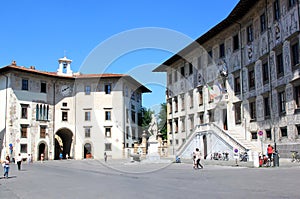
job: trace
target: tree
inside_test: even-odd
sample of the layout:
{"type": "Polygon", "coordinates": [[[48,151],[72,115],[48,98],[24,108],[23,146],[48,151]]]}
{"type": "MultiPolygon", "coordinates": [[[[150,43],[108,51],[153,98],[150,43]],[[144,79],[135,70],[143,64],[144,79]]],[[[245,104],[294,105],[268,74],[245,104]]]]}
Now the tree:
{"type": "Polygon", "coordinates": [[[151,124],[151,119],[152,119],[151,115],[155,113],[149,109],[143,108],[142,109],[142,118],[141,122],[142,121],[141,123],[142,131],[147,130],[149,127],[150,122],[151,124]]]}
{"type": "Polygon", "coordinates": [[[166,103],[162,103],[160,109],[160,111],[158,117],[159,121],[158,124],[158,128],[160,131],[160,132],[162,135],[163,140],[166,140],[167,138],[167,107],[166,103]]]}

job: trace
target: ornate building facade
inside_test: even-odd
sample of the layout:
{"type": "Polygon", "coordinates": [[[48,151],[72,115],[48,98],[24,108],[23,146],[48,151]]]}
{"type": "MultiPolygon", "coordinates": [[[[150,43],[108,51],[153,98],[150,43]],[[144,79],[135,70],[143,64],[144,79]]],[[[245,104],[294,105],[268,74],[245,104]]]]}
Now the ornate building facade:
{"type": "Polygon", "coordinates": [[[189,156],[194,147],[200,147],[205,157],[210,156],[215,152],[228,151],[232,157],[235,150],[266,153],[267,144],[271,144],[278,150],[282,157],[289,157],[291,149],[300,151],[300,106],[299,23],[299,2],[295,0],[241,0],[226,18],[192,43],[157,67],[153,72],[166,72],[167,78],[168,136],[169,145],[174,154],[189,156]]]}
{"type": "Polygon", "coordinates": [[[65,57],[59,60],[59,66],[57,72],[45,72],[37,70],[33,66],[29,68],[18,66],[15,62],[0,69],[0,96],[1,100],[0,109],[1,114],[0,125],[1,156],[9,155],[14,158],[19,152],[26,159],[28,154],[32,154],[33,160],[39,160],[42,154],[48,159],[59,159],[60,152],[64,158],[69,157],[76,159],[91,158],[99,159],[103,157],[105,152],[110,158],[121,158],[126,157],[127,149],[133,147],[134,142],[138,140],[139,134],[139,123],[141,119],[142,99],[142,93],[151,91],[129,76],[121,74],[89,74],[73,73],[71,69],[71,61],[65,57]]]}

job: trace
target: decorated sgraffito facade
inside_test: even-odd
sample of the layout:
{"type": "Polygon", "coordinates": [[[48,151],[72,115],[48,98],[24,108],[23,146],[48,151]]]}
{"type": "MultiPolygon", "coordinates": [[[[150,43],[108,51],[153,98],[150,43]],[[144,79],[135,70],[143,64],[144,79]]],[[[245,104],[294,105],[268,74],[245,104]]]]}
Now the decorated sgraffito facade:
{"type": "Polygon", "coordinates": [[[269,143],[278,150],[282,157],[289,157],[291,149],[300,151],[300,84],[299,49],[299,2],[291,0],[241,0],[229,15],[222,21],[199,38],[155,69],[154,72],[167,72],[167,102],[168,112],[167,117],[169,146],[174,155],[190,156],[190,154],[195,147],[200,147],[204,157],[209,158],[216,152],[229,152],[232,158],[234,149],[242,151],[259,152],[266,153],[266,148],[269,143]]]}

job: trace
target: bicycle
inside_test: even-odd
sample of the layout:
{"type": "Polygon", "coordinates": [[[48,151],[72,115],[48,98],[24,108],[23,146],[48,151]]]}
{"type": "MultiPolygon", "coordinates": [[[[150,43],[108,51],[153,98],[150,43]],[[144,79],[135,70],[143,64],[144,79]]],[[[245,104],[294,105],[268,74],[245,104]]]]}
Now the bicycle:
{"type": "Polygon", "coordinates": [[[300,153],[299,155],[298,151],[289,151],[292,153],[291,158],[292,158],[291,162],[300,162],[300,153]]]}

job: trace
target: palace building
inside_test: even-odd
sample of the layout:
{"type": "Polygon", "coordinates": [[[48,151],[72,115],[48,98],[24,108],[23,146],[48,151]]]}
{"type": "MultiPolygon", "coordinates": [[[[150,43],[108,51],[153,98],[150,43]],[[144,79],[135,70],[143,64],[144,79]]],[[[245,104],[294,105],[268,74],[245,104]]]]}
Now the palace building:
{"type": "Polygon", "coordinates": [[[299,2],[295,0],[240,0],[230,14],[222,21],[189,45],[157,67],[153,72],[165,72],[167,79],[167,122],[169,151],[174,154],[189,157],[194,148],[199,146],[205,158],[210,158],[216,153],[228,152],[231,158],[236,153],[244,151],[266,153],[267,144],[271,144],[279,152],[281,157],[289,157],[291,150],[300,151],[300,72],[299,45],[300,41],[299,22],[299,2]]]}
{"type": "Polygon", "coordinates": [[[0,68],[0,96],[1,100],[0,107],[0,128],[1,156],[9,155],[14,158],[20,152],[23,158],[27,158],[28,154],[32,154],[33,160],[39,160],[42,154],[48,159],[58,159],[61,153],[63,158],[70,157],[76,159],[90,158],[101,159],[105,152],[109,158],[123,158],[128,156],[127,152],[140,137],[139,126],[142,116],[142,94],[151,91],[128,75],[120,74],[88,74],[74,73],[71,69],[71,61],[65,57],[59,60],[59,66],[57,72],[48,72],[40,71],[32,66],[28,68],[18,65],[14,62],[10,65],[0,68]]]}

